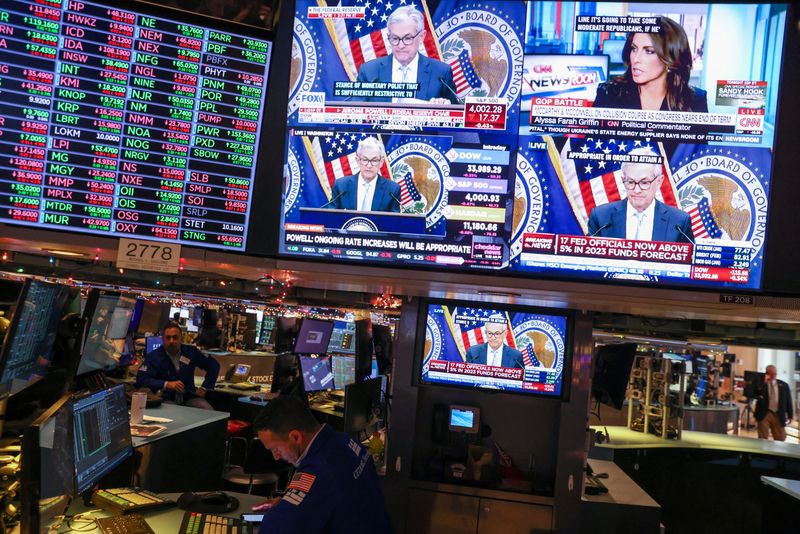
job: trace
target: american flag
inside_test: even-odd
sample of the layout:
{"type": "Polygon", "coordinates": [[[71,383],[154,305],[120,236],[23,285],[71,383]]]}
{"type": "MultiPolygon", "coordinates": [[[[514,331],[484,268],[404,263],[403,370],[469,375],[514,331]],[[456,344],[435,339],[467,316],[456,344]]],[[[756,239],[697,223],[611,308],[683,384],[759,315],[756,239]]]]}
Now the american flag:
{"type": "Polygon", "coordinates": [[[465,49],[455,58],[449,64],[453,73],[453,78],[457,95],[460,97],[469,92],[470,90],[481,86],[481,82],[475,71],[474,67],[471,61],[468,51],[465,49]]]}
{"type": "MultiPolygon", "coordinates": [[[[311,154],[315,169],[326,192],[330,197],[330,190],[335,180],[344,176],[356,175],[359,171],[356,153],[359,141],[370,136],[362,133],[355,133],[339,132],[332,136],[326,137],[313,137],[307,145],[311,154]]],[[[385,158],[379,174],[388,178],[392,177],[385,158]]]]}
{"type": "Polygon", "coordinates": [[[308,493],[310,490],[315,480],[316,476],[306,473],[299,473],[295,474],[292,480],[287,489],[294,489],[308,493]]]}
{"type": "MultiPolygon", "coordinates": [[[[343,62],[352,80],[355,80],[360,66],[367,61],[389,55],[392,49],[388,41],[387,21],[393,11],[402,5],[415,5],[414,0],[399,0],[395,2],[391,0],[342,0],[335,5],[350,7],[365,7],[364,18],[350,19],[333,19],[331,23],[332,33],[343,62]]],[[[425,36],[419,48],[420,53],[432,58],[440,59],[440,55],[434,29],[426,6],[423,2],[421,8],[425,21],[425,36]]]]}
{"type": "MultiPolygon", "coordinates": [[[[622,180],[621,162],[602,159],[571,159],[567,154],[574,152],[596,156],[603,155],[609,159],[613,155],[626,154],[636,148],[649,148],[659,155],[658,148],[640,140],[597,139],[589,137],[587,138],[569,138],[561,151],[561,166],[568,195],[576,215],[585,232],[592,209],[596,206],[620,200],[626,196],[622,180]]],[[[664,175],[660,190],[656,196],[667,205],[677,207],[677,196],[668,170],[662,162],[662,171],[664,175]]]]}
{"type": "Polygon", "coordinates": [[[408,172],[399,182],[401,192],[400,197],[401,204],[404,208],[413,203],[421,200],[421,196],[414,183],[412,177],[412,173],[408,172]]]}
{"type": "Polygon", "coordinates": [[[537,358],[536,358],[532,344],[528,344],[522,351],[523,360],[523,364],[525,367],[536,366],[541,366],[541,364],[537,358]]]}
{"type": "Polygon", "coordinates": [[[722,232],[716,222],[710,209],[708,198],[704,197],[698,203],[688,210],[691,220],[693,234],[697,238],[718,238],[722,237],[722,232]]]}

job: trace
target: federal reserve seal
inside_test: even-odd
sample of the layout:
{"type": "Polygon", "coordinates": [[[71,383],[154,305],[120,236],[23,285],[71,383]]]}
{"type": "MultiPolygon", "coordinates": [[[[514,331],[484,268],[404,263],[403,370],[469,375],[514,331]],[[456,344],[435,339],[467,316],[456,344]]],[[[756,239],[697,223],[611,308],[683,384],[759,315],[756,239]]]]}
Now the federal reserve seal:
{"type": "Polygon", "coordinates": [[[300,160],[295,152],[295,147],[291,140],[288,144],[287,162],[284,168],[284,216],[287,216],[294,208],[301,191],[303,170],[300,160]]]}
{"type": "Polygon", "coordinates": [[[692,216],[693,231],[698,240],[707,239],[730,242],[736,246],[750,245],[751,251],[751,262],[761,259],[767,220],[768,200],[766,175],[770,169],[761,168],[747,157],[748,152],[763,151],[761,161],[770,162],[769,149],[751,148],[747,151],[731,147],[706,147],[677,162],[673,177],[677,187],[680,207],[692,216]]]}
{"type": "Polygon", "coordinates": [[[545,202],[549,194],[544,191],[535,165],[526,156],[525,152],[521,151],[517,154],[517,158],[513,212],[511,248],[511,261],[518,258],[522,249],[522,237],[524,233],[535,233],[539,231],[544,215],[545,202]]]}
{"type": "Polygon", "coordinates": [[[513,3],[500,3],[494,4],[458,4],[457,8],[439,21],[436,30],[442,53],[441,59],[452,66],[457,62],[477,76],[470,80],[470,88],[458,96],[499,97],[508,100],[508,114],[516,112],[515,104],[520,97],[524,50],[520,35],[521,30],[516,20],[524,20],[524,11],[521,10],[518,18],[500,8],[504,4],[510,12],[516,9],[513,3]],[[466,60],[469,66],[462,65],[466,60]]]}
{"type": "Polygon", "coordinates": [[[513,333],[518,350],[523,350],[530,346],[536,358],[542,367],[555,370],[558,376],[562,375],[563,371],[565,350],[564,335],[558,328],[549,322],[541,319],[533,318],[514,326],[513,333]]]}
{"type": "Polygon", "coordinates": [[[342,225],[342,230],[350,231],[355,232],[374,232],[379,231],[377,227],[373,222],[366,218],[362,217],[355,217],[345,222],[343,226],[342,225]]]}
{"type": "Polygon", "coordinates": [[[442,355],[442,334],[436,321],[432,315],[428,315],[426,322],[426,333],[424,349],[424,356],[422,373],[426,373],[428,370],[428,365],[431,359],[436,360],[440,360],[442,355]]]}
{"type": "Polygon", "coordinates": [[[441,149],[422,137],[413,137],[392,149],[388,156],[393,178],[401,187],[401,199],[404,213],[424,214],[426,218],[426,227],[430,228],[442,219],[444,209],[447,205],[448,191],[445,185],[449,180],[450,172],[449,162],[441,149]],[[403,182],[411,179],[411,184],[403,182]]]}
{"type": "Polygon", "coordinates": [[[318,51],[320,47],[319,41],[302,19],[297,17],[294,24],[291,55],[290,72],[288,114],[292,115],[299,107],[299,94],[314,91],[317,80],[317,76],[319,69],[318,51]]]}

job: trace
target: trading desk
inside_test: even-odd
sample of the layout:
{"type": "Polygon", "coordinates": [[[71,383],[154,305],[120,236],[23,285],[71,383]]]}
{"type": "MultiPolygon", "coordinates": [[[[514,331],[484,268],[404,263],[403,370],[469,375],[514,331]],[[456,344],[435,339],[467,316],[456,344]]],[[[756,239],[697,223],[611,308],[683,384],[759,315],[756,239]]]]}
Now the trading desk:
{"type": "Polygon", "coordinates": [[[613,461],[639,486],[662,506],[662,521],[668,531],[689,532],[768,532],[761,527],[764,508],[762,477],[800,478],[800,445],[716,433],[684,431],[681,440],[664,440],[652,435],[633,431],[625,427],[607,427],[610,442],[591,447],[590,457],[613,461]],[[712,501],[714,510],[712,514],[709,505],[712,501]]]}
{"type": "MultiPolygon", "coordinates": [[[[185,511],[175,507],[168,509],[141,513],[152,530],[158,534],[177,533],[185,511]]],[[[236,497],[240,503],[238,508],[229,514],[215,514],[238,518],[243,513],[247,513],[253,505],[263,501],[265,497],[232,492],[225,492],[231,496],[236,497]]],[[[82,500],[78,500],[69,507],[67,514],[72,515],[86,512],[91,510],[84,506],[82,500]]],[[[82,523],[74,526],[82,533],[95,534],[100,533],[99,528],[82,523]],[[88,530],[82,530],[85,526],[88,530]]],[[[93,512],[90,518],[109,517],[111,513],[103,511],[93,512]]],[[[161,495],[176,502],[181,493],[166,493],[161,495]]],[[[20,528],[18,524],[11,532],[11,534],[19,534],[20,528]]],[[[68,532],[74,532],[78,530],[71,530],[68,532]]],[[[62,528],[66,527],[66,523],[62,528]]]]}
{"type": "Polygon", "coordinates": [[[170,419],[168,423],[152,423],[167,426],[166,430],[152,437],[133,437],[133,445],[140,458],[134,474],[134,484],[154,492],[201,490],[219,489],[223,469],[228,413],[163,403],[160,407],[145,410],[145,415],[170,419]]]}

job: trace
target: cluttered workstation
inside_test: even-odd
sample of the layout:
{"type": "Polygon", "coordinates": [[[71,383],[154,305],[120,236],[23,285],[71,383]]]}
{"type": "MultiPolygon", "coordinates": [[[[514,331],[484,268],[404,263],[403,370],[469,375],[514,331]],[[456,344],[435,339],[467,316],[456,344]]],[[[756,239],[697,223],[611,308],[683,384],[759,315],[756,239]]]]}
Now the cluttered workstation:
{"type": "Polygon", "coordinates": [[[795,3],[614,2],[401,0],[15,0],[0,2],[0,472],[0,533],[438,533],[455,534],[795,532],[800,476],[800,326],[796,206],[800,185],[795,179],[800,58],[800,10],[795,3]]]}

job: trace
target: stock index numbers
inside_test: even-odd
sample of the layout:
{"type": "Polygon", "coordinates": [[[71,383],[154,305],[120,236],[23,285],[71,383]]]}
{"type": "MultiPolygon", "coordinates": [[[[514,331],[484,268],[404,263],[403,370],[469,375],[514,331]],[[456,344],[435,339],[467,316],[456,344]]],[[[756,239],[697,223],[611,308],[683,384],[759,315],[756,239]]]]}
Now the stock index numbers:
{"type": "Polygon", "coordinates": [[[69,0],[13,0],[0,4],[0,214],[0,221],[118,236],[133,236],[211,247],[244,250],[272,43],[264,40],[88,2],[69,0]]]}

